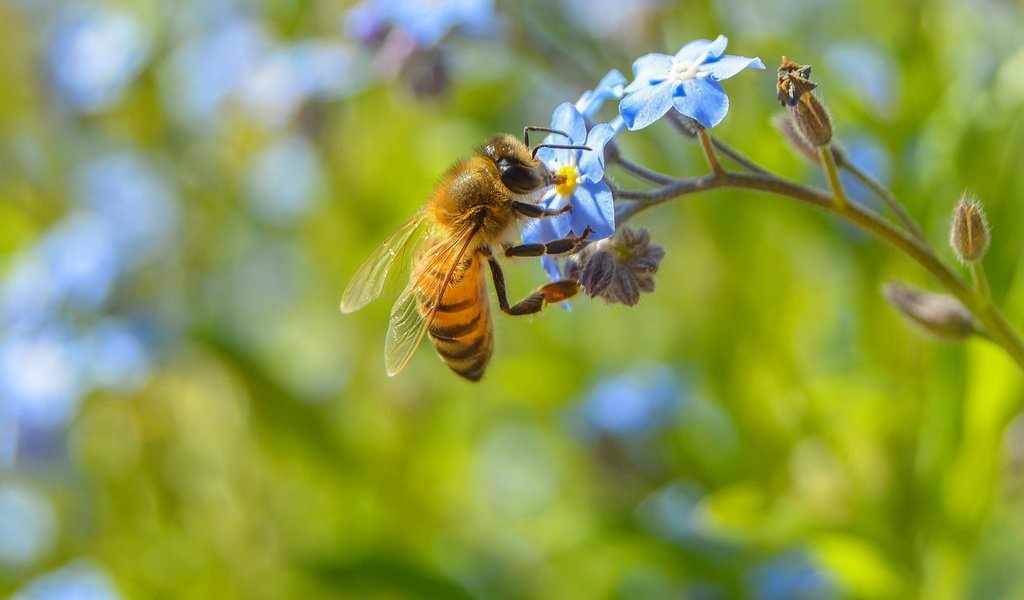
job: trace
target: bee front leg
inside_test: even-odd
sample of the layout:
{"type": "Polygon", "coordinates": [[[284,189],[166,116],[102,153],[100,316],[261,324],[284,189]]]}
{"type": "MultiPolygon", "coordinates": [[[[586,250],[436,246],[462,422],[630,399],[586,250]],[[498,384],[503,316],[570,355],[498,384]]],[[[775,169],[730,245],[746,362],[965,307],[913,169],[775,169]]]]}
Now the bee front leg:
{"type": "Polygon", "coordinates": [[[488,261],[491,271],[493,281],[498,299],[499,306],[504,313],[515,316],[538,313],[548,304],[562,301],[572,297],[578,292],[579,285],[576,280],[568,279],[556,281],[543,285],[523,300],[510,306],[508,302],[503,272],[497,260],[491,255],[487,254],[488,261]]]}
{"type": "Polygon", "coordinates": [[[522,244],[505,248],[505,257],[533,257],[547,255],[562,255],[573,254],[581,249],[587,243],[587,239],[593,230],[588,226],[580,236],[571,236],[545,243],[536,243],[522,244]]]}
{"type": "Polygon", "coordinates": [[[551,210],[537,205],[519,201],[512,201],[512,207],[517,213],[530,218],[541,218],[557,216],[565,213],[571,211],[571,205],[568,204],[560,209],[551,210]]]}

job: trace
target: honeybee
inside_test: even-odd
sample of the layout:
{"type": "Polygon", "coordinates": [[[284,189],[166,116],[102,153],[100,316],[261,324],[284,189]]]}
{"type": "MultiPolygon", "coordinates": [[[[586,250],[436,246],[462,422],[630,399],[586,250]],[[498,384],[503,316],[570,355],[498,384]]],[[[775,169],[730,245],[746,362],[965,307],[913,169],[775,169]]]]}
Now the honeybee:
{"type": "Polygon", "coordinates": [[[547,143],[529,146],[529,131],[542,131],[567,137],[564,132],[541,127],[525,127],[523,141],[507,133],[494,136],[468,158],[455,163],[443,175],[425,204],[396,230],[364,262],[345,289],[340,306],[342,313],[354,312],[379,296],[395,261],[412,250],[410,282],[392,307],[385,345],[385,368],[388,376],[395,376],[407,365],[425,336],[429,336],[439,356],[456,374],[475,382],[483,376],[493,350],[493,331],[483,268],[488,263],[500,309],[511,316],[538,313],[546,305],[570,298],[578,292],[578,281],[565,279],[543,285],[525,299],[511,306],[508,301],[502,269],[494,253],[499,248],[507,258],[570,254],[582,248],[590,231],[543,244],[515,244],[524,219],[553,217],[568,211],[570,206],[550,211],[537,204],[548,187],[562,183],[560,176],[550,170],[535,156],[541,147],[590,150],[586,147],[547,143]]]}

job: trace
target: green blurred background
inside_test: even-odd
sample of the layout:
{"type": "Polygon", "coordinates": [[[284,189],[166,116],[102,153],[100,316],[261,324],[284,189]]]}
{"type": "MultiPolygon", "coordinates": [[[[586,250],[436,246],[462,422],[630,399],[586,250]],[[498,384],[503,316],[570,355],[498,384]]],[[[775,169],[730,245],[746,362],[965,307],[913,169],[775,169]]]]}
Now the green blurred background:
{"type": "MultiPolygon", "coordinates": [[[[386,298],[351,316],[338,314],[338,299],[351,274],[385,236],[418,207],[443,169],[494,132],[547,124],[553,109],[649,51],[672,52],[690,39],[728,35],[730,53],[761,57],[770,68],[727,81],[732,109],[715,134],[783,176],[822,184],[822,177],[787,148],[769,122],[777,110],[772,69],[782,54],[811,65],[852,160],[890,184],[950,261],[945,241],[952,206],[966,188],[985,202],[995,233],[987,265],[995,297],[1014,323],[1024,323],[1024,274],[1021,263],[1024,132],[1024,5],[1010,0],[804,0],[477,2],[282,0],[6,0],[0,4],[0,524],[0,593],[22,599],[243,598],[1021,598],[1024,585],[1024,423],[1014,419],[1024,397],[1019,369],[990,343],[938,344],[902,322],[878,292],[891,277],[935,288],[919,267],[856,230],[785,199],[722,190],[667,204],[635,218],[667,251],[654,292],[632,309],[583,299],[532,319],[497,318],[495,359],[481,384],[466,384],[424,347],[399,378],[384,377],[382,356],[389,304],[386,298]]],[[[618,138],[626,154],[648,166],[682,176],[705,172],[699,151],[663,124],[618,138]]],[[[512,296],[524,295],[546,277],[535,260],[522,260],[507,268],[512,296]]],[[[637,182],[613,170],[612,179],[631,188],[637,182]]]]}

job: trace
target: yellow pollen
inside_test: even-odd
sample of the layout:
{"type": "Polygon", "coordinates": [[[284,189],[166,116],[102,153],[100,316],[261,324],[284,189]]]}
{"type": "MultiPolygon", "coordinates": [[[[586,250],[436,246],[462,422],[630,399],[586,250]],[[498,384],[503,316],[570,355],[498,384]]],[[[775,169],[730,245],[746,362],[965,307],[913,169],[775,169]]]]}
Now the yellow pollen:
{"type": "Polygon", "coordinates": [[[574,165],[562,165],[557,172],[556,181],[560,182],[555,185],[556,192],[560,195],[565,196],[572,195],[576,189],[579,175],[578,168],[574,165]]]}

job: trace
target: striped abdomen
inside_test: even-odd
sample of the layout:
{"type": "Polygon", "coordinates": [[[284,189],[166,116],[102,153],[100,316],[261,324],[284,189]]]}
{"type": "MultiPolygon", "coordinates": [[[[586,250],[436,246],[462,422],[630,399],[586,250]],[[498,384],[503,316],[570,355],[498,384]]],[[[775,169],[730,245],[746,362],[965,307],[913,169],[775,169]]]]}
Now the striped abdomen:
{"type": "MultiPolygon", "coordinates": [[[[491,355],[493,347],[492,328],[482,262],[476,252],[464,257],[447,287],[428,329],[428,334],[442,360],[456,373],[475,382],[481,378],[491,355]]],[[[432,299],[418,296],[420,314],[426,314],[432,299]]],[[[437,278],[437,285],[441,284],[446,273],[433,273],[425,276],[437,278]]],[[[424,288],[438,289],[432,285],[424,288]]]]}

